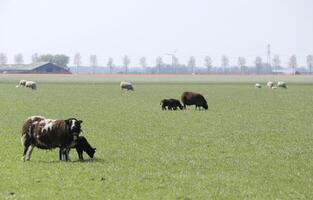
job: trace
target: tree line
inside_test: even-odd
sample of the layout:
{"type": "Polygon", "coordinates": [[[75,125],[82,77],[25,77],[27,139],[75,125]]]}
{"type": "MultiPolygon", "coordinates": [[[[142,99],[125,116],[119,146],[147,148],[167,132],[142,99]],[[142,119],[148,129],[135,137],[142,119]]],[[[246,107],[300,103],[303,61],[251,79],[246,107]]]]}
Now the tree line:
{"type": "MultiPolygon", "coordinates": [[[[202,63],[197,65],[196,58],[191,56],[186,64],[179,63],[179,58],[172,54],[172,63],[165,63],[162,57],[156,57],[154,66],[148,66],[146,57],[142,56],[139,60],[139,64],[143,71],[149,73],[196,73],[200,70],[198,66],[205,66],[206,71],[201,72],[206,73],[258,73],[256,74],[273,73],[282,68],[280,56],[275,54],[273,58],[269,63],[263,61],[262,57],[256,55],[254,62],[254,66],[248,66],[245,57],[239,56],[235,65],[230,66],[230,59],[225,55],[222,56],[220,62],[220,67],[213,67],[213,59],[209,56],[205,56],[202,63]]],[[[31,63],[46,62],[51,62],[63,67],[67,67],[69,63],[70,57],[63,54],[44,54],[40,55],[36,53],[31,56],[31,63]]],[[[115,65],[113,57],[109,57],[106,66],[109,70],[109,73],[116,73],[114,69],[118,68],[118,73],[129,73],[129,67],[131,60],[126,54],[123,58],[122,65],[115,65]]],[[[96,69],[98,66],[97,55],[93,54],[89,56],[89,65],[92,69],[92,73],[96,73],[96,69]]],[[[298,63],[296,55],[291,55],[288,62],[288,67],[292,69],[295,74],[298,67],[298,63]]],[[[82,57],[79,53],[75,53],[73,60],[73,64],[75,65],[77,74],[82,64],[82,57]]],[[[312,73],[313,67],[313,55],[311,54],[306,56],[307,69],[309,73],[312,73]]],[[[19,53],[19,54],[14,55],[14,64],[19,65],[24,64],[23,54],[19,53]]],[[[8,63],[8,58],[5,53],[0,53],[0,65],[4,66],[8,63]]]]}

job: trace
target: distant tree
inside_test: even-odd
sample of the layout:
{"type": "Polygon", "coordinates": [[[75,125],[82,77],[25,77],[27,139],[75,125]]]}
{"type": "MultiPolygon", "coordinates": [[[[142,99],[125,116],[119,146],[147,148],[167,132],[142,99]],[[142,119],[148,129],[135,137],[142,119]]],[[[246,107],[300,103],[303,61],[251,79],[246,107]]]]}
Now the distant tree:
{"type": "Polygon", "coordinates": [[[130,60],[128,56],[126,54],[123,58],[123,64],[125,68],[125,73],[127,74],[128,73],[128,69],[130,62],[130,60]]]}
{"type": "Polygon", "coordinates": [[[261,70],[263,62],[261,57],[259,56],[258,55],[255,59],[255,63],[254,61],[256,69],[258,75],[261,71],[261,70]]]}
{"type": "Polygon", "coordinates": [[[32,53],[31,59],[32,63],[37,63],[39,61],[39,57],[38,53],[34,53],[33,55],[32,53]]]}
{"type": "Polygon", "coordinates": [[[156,60],[156,66],[158,70],[158,74],[159,73],[161,72],[161,68],[164,64],[162,57],[157,57],[156,60]]]}
{"type": "Polygon", "coordinates": [[[172,66],[174,69],[176,75],[177,71],[177,68],[179,64],[179,60],[178,57],[174,56],[172,56],[172,66]]]}
{"type": "Polygon", "coordinates": [[[288,62],[289,67],[293,69],[293,74],[295,75],[296,70],[297,66],[297,59],[296,55],[292,55],[289,60],[289,64],[288,62]]]}
{"type": "Polygon", "coordinates": [[[74,59],[73,64],[76,65],[76,72],[78,75],[79,71],[79,67],[81,64],[81,57],[80,53],[76,53],[74,56],[74,59]]]}
{"type": "Polygon", "coordinates": [[[69,57],[63,54],[56,54],[55,56],[54,54],[53,63],[55,63],[57,65],[64,67],[66,67],[69,62],[69,57]]]}
{"type": "Polygon", "coordinates": [[[94,75],[95,73],[95,69],[97,65],[97,57],[94,53],[93,55],[90,55],[90,66],[92,67],[92,71],[94,75]]]}
{"type": "Polygon", "coordinates": [[[307,59],[307,65],[309,69],[310,74],[312,74],[313,62],[313,55],[308,55],[306,61],[307,59]]]}
{"type": "Polygon", "coordinates": [[[281,61],[279,55],[274,55],[273,62],[274,67],[273,65],[274,68],[276,73],[277,68],[280,68],[281,61]]]}
{"type": "Polygon", "coordinates": [[[20,65],[18,64],[23,64],[24,63],[23,56],[20,52],[18,55],[17,53],[14,57],[14,63],[20,65]]]}
{"type": "Polygon", "coordinates": [[[188,65],[187,63],[188,67],[192,68],[191,69],[191,72],[194,73],[194,69],[196,66],[196,60],[194,56],[192,56],[189,58],[188,65]]]}
{"type": "Polygon", "coordinates": [[[141,57],[140,60],[140,64],[143,69],[144,69],[148,66],[147,65],[146,57],[141,57]]]}
{"type": "Polygon", "coordinates": [[[227,68],[229,65],[229,58],[227,56],[223,55],[221,60],[222,62],[223,72],[225,73],[226,66],[227,68]]]}
{"type": "Polygon", "coordinates": [[[243,57],[238,57],[238,65],[240,68],[240,72],[242,73],[243,72],[245,67],[246,67],[246,59],[243,57]]]}
{"type": "Polygon", "coordinates": [[[211,70],[212,66],[212,60],[210,56],[206,56],[204,60],[204,64],[207,68],[208,74],[211,70]]]}
{"type": "Polygon", "coordinates": [[[50,62],[63,67],[66,67],[69,62],[69,57],[63,54],[58,54],[54,55],[50,54],[44,54],[39,56],[38,62],[50,62]]]}
{"type": "Polygon", "coordinates": [[[53,63],[54,57],[52,54],[42,54],[44,55],[40,55],[38,59],[39,62],[49,62],[53,63]]]}
{"type": "Polygon", "coordinates": [[[112,57],[111,56],[108,60],[107,66],[109,69],[110,73],[112,73],[114,65],[114,61],[112,57]]]}
{"type": "Polygon", "coordinates": [[[7,55],[4,53],[0,53],[0,64],[3,65],[7,64],[8,60],[7,55]]]}

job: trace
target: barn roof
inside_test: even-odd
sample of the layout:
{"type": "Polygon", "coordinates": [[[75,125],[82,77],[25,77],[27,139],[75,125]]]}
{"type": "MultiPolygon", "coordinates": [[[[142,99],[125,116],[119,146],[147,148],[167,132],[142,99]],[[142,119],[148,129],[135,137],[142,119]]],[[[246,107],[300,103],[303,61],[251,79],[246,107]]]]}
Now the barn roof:
{"type": "Polygon", "coordinates": [[[6,65],[0,66],[0,70],[6,70],[10,71],[15,70],[13,71],[18,70],[27,70],[25,71],[29,70],[30,71],[35,69],[39,67],[41,67],[47,64],[51,64],[55,66],[56,67],[62,68],[63,69],[67,69],[64,67],[62,67],[52,63],[48,62],[36,62],[38,63],[26,64],[28,65],[23,64],[15,65],[6,65]]]}

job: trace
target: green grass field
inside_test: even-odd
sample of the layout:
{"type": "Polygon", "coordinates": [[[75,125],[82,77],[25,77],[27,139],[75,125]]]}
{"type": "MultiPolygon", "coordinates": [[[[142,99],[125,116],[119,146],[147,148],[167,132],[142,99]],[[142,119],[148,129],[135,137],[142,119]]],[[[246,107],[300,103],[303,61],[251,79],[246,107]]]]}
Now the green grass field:
{"type": "Polygon", "coordinates": [[[246,77],[191,76],[169,77],[154,77],[134,76],[120,77],[38,76],[1,75],[0,80],[0,199],[163,199],[176,200],[223,199],[313,199],[313,77],[274,77],[270,76],[246,77]],[[49,151],[34,149],[31,160],[27,162],[20,161],[23,149],[20,141],[21,127],[25,119],[33,115],[42,115],[48,118],[62,118],[76,117],[83,120],[83,134],[97,150],[93,161],[85,154],[85,162],[79,162],[75,150],[71,151],[71,162],[58,161],[58,150],[49,151]],[[197,111],[192,107],[182,111],[161,111],[160,99],[172,97],[179,99],[182,91],[194,91],[202,93],[208,101],[209,107],[208,111],[197,111]],[[273,90],[267,88],[255,89],[253,83],[260,82],[264,85],[266,80],[287,80],[289,88],[273,90]],[[38,81],[38,91],[22,88],[16,88],[17,80],[26,78],[38,81]],[[135,92],[121,91],[118,84],[120,80],[134,81],[135,92]]]}

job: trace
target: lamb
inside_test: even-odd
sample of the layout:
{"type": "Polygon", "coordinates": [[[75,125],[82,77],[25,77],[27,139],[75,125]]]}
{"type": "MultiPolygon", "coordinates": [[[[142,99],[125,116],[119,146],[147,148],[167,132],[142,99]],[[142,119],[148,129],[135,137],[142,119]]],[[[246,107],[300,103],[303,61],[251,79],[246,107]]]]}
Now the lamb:
{"type": "Polygon", "coordinates": [[[25,86],[25,87],[33,89],[33,90],[37,89],[37,87],[36,82],[32,81],[26,81],[25,86]]]}
{"type": "Polygon", "coordinates": [[[162,99],[160,105],[162,106],[162,110],[166,110],[166,108],[167,106],[167,109],[172,110],[172,109],[177,110],[177,107],[179,107],[182,111],[183,107],[180,102],[179,100],[175,99],[162,99]]]}
{"type": "MultiPolygon", "coordinates": [[[[80,160],[84,160],[83,157],[83,152],[85,152],[90,156],[88,157],[93,158],[94,155],[96,151],[96,148],[94,148],[88,143],[87,139],[83,136],[79,136],[76,141],[73,147],[72,145],[71,148],[75,148],[77,152],[79,159],[80,160]]],[[[65,156],[61,150],[60,148],[59,152],[59,156],[60,160],[63,160],[64,156],[65,156]]]]}
{"type": "Polygon", "coordinates": [[[128,82],[126,82],[122,81],[120,84],[121,89],[124,90],[122,89],[132,90],[133,92],[134,89],[132,83],[128,82]]]}

